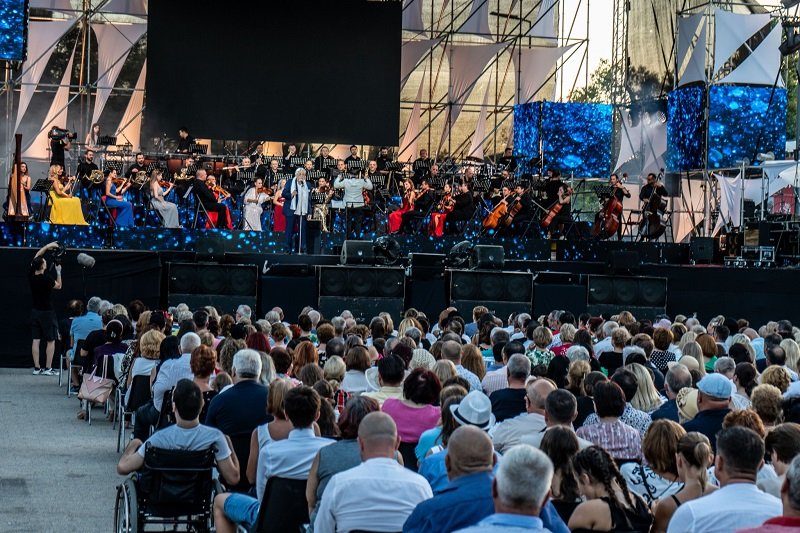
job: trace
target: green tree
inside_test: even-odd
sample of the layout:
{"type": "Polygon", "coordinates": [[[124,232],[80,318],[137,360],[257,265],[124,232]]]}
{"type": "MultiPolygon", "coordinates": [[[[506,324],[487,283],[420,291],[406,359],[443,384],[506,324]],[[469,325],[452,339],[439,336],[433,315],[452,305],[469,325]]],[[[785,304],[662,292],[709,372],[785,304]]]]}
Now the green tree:
{"type": "Polygon", "coordinates": [[[798,81],[798,76],[796,68],[798,60],[798,53],[794,53],[786,59],[788,66],[786,78],[787,99],[786,133],[787,139],[794,139],[797,114],[797,102],[796,93],[798,81]]]}
{"type": "Polygon", "coordinates": [[[601,59],[596,69],[590,76],[590,80],[587,86],[578,88],[572,91],[569,96],[569,100],[573,102],[594,103],[609,103],[611,100],[611,91],[613,84],[613,72],[610,62],[606,59],[601,59]]]}

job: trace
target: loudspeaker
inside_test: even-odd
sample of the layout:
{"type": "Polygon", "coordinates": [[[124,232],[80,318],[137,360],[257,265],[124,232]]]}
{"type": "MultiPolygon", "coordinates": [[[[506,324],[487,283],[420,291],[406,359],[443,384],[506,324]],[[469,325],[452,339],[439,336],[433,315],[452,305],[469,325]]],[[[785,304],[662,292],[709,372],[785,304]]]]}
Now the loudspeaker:
{"type": "Polygon", "coordinates": [[[668,196],[673,197],[680,197],[680,173],[672,172],[668,172],[664,174],[663,181],[663,185],[667,190],[668,196]]]}
{"type": "Polygon", "coordinates": [[[223,236],[216,232],[201,232],[195,239],[195,244],[194,248],[199,260],[221,261],[224,257],[226,251],[225,240],[223,236]]]}
{"type": "MultiPolygon", "coordinates": [[[[370,313],[375,309],[386,310],[399,308],[401,312],[397,316],[402,313],[405,297],[405,273],[403,268],[387,268],[326,266],[319,268],[319,296],[320,310],[326,317],[335,316],[339,312],[330,314],[331,308],[325,310],[322,306],[324,301],[326,306],[335,306],[345,305],[356,316],[364,316],[370,313]]],[[[367,316],[368,320],[377,313],[367,316]]]]}
{"type": "Polygon", "coordinates": [[[690,244],[691,246],[691,258],[694,263],[711,263],[715,262],[718,247],[716,243],[716,239],[712,237],[693,237],[690,244]]]}
{"type": "Polygon", "coordinates": [[[585,285],[577,284],[563,284],[537,283],[541,279],[540,275],[534,285],[534,302],[532,315],[536,317],[547,314],[556,309],[562,309],[569,310],[576,315],[586,311],[587,294],[585,285]]]}
{"type": "Polygon", "coordinates": [[[360,264],[373,265],[375,262],[375,256],[372,241],[345,240],[342,246],[340,257],[340,264],[345,265],[351,265],[360,264]]]}
{"type": "Polygon", "coordinates": [[[616,250],[611,252],[611,256],[609,262],[609,273],[614,274],[633,274],[639,271],[642,261],[639,253],[635,251],[628,251],[616,250]]]}
{"type": "Polygon", "coordinates": [[[445,266],[444,262],[446,257],[444,254],[414,253],[408,253],[408,267],[409,277],[413,280],[421,280],[440,279],[444,276],[445,266]]]}
{"type": "Polygon", "coordinates": [[[647,277],[622,277],[589,275],[588,280],[587,303],[587,311],[593,315],[606,314],[615,314],[622,311],[627,310],[637,316],[637,312],[641,315],[646,314],[645,318],[652,318],[656,315],[665,313],[667,302],[667,278],[647,277]]]}
{"type": "Polygon", "coordinates": [[[533,286],[533,275],[529,273],[497,272],[484,272],[449,270],[449,301],[466,316],[471,312],[472,308],[478,305],[484,305],[494,313],[504,318],[513,312],[530,312],[533,286]]]}
{"type": "Polygon", "coordinates": [[[387,312],[396,320],[403,316],[404,308],[404,300],[393,298],[358,298],[334,296],[319,296],[318,309],[323,316],[328,318],[340,315],[342,311],[347,310],[351,312],[358,323],[368,324],[371,319],[382,312],[387,312]]]}
{"type": "Polygon", "coordinates": [[[759,221],[759,222],[747,224],[744,233],[744,246],[758,246],[762,247],[771,245],[770,238],[771,223],[767,221],[759,221]]]}
{"type": "Polygon", "coordinates": [[[232,265],[168,263],[168,305],[176,305],[183,302],[193,309],[207,305],[212,305],[225,312],[232,312],[238,305],[245,304],[255,310],[257,301],[258,268],[254,265],[232,265]]]}
{"type": "Polygon", "coordinates": [[[504,264],[504,249],[502,246],[490,245],[475,245],[470,260],[470,269],[502,270],[504,264]]]}

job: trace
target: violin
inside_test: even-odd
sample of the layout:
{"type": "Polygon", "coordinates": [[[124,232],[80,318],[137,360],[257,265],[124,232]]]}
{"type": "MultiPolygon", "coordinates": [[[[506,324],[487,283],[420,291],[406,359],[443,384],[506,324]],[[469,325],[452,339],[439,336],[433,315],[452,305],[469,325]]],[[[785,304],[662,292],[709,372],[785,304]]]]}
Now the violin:
{"type": "Polygon", "coordinates": [[[212,187],[211,190],[215,193],[220,195],[222,199],[229,199],[232,195],[222,187],[218,185],[212,187]]]}
{"type": "Polygon", "coordinates": [[[128,179],[123,177],[118,177],[116,178],[112,178],[112,182],[118,187],[122,186],[124,183],[128,181],[128,179]]]}
{"type": "Polygon", "coordinates": [[[455,205],[455,201],[452,197],[452,193],[445,193],[437,206],[437,211],[444,212],[448,212],[452,211],[455,205]]]}
{"type": "Polygon", "coordinates": [[[165,188],[172,186],[172,183],[169,182],[165,180],[159,180],[158,183],[160,187],[165,188]]]}
{"type": "Polygon", "coordinates": [[[271,188],[265,187],[261,187],[255,189],[256,194],[265,194],[269,196],[273,196],[274,192],[271,188]]]}

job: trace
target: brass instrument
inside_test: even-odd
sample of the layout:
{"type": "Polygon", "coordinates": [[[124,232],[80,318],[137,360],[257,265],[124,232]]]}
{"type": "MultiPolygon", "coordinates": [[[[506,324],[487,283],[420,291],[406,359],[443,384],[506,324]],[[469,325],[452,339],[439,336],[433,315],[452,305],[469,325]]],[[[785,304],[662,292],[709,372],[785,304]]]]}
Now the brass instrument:
{"type": "Polygon", "coordinates": [[[329,186],[315,188],[312,192],[326,195],[326,201],[322,204],[314,204],[311,216],[309,220],[312,221],[317,221],[321,223],[321,232],[329,232],[330,230],[328,226],[328,213],[329,209],[328,204],[333,195],[333,190],[332,192],[329,186]]]}
{"type": "Polygon", "coordinates": [[[101,184],[106,179],[102,171],[98,169],[93,169],[87,179],[93,184],[97,185],[101,184]]]}
{"type": "Polygon", "coordinates": [[[174,173],[173,177],[174,181],[184,181],[192,179],[192,176],[188,175],[188,169],[187,167],[183,167],[178,171],[174,173]]]}
{"type": "Polygon", "coordinates": [[[149,176],[147,174],[144,170],[140,170],[137,172],[132,174],[130,179],[135,185],[141,186],[145,184],[149,180],[149,176]]]}

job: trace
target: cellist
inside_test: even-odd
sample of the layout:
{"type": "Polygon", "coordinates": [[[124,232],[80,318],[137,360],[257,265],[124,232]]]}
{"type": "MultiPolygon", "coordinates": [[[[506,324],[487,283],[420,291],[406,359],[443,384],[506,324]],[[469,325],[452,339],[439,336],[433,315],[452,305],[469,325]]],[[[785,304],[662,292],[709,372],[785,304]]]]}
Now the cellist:
{"type": "Polygon", "coordinates": [[[550,228],[551,234],[560,233],[563,231],[565,224],[571,222],[571,203],[570,196],[572,192],[568,185],[562,181],[560,171],[556,169],[550,169],[548,172],[549,178],[545,186],[545,193],[546,197],[545,204],[548,208],[548,212],[542,225],[550,228]],[[550,213],[555,213],[551,218],[550,213]],[[549,217],[550,221],[545,224],[549,217]]]}
{"type": "MultiPolygon", "coordinates": [[[[613,194],[615,199],[622,205],[625,198],[631,198],[631,193],[620,180],[618,175],[615,173],[610,176],[610,184],[614,189],[613,194]]],[[[616,233],[619,240],[622,240],[622,234],[623,226],[620,219],[616,233]]]]}

